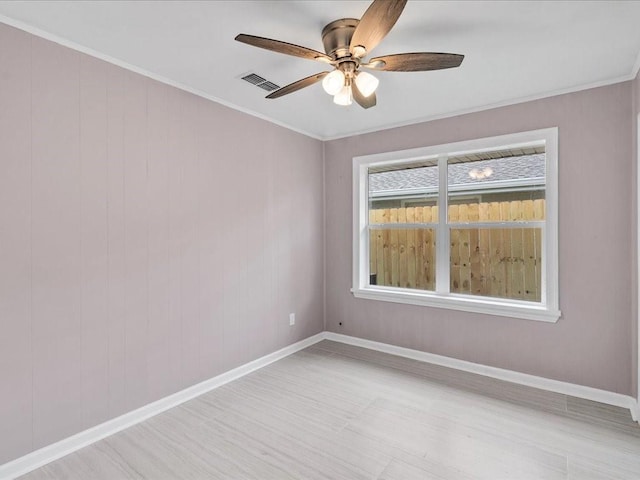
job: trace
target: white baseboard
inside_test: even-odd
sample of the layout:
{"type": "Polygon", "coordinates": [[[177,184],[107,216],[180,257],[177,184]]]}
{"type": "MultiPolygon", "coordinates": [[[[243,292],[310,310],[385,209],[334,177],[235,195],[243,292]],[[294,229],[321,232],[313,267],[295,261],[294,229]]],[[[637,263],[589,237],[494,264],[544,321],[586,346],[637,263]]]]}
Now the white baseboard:
{"type": "Polygon", "coordinates": [[[634,420],[640,422],[640,404],[633,397],[593,388],[559,381],[489,366],[406,348],[330,332],[322,332],[210,379],[115,418],[55,443],[47,446],[0,466],[0,480],[12,480],[33,470],[165,411],[241,377],[325,339],[451,368],[541,389],[629,409],[634,420]]]}
{"type": "Polygon", "coordinates": [[[635,399],[632,399],[632,404],[630,408],[631,415],[634,421],[638,422],[640,425],[640,401],[636,401],[635,399]]]}
{"type": "Polygon", "coordinates": [[[324,338],[324,333],[320,333],[293,344],[198,384],[192,386],[115,418],[40,449],[0,466],[0,480],[10,480],[16,478],[44,465],[154,416],[261,368],[318,342],[324,338]]]}
{"type": "Polygon", "coordinates": [[[439,355],[359,338],[330,332],[323,333],[325,339],[412,359],[498,379],[518,384],[616,406],[629,409],[634,420],[640,422],[640,407],[637,400],[630,396],[594,388],[545,378],[509,370],[484,365],[439,355]]]}

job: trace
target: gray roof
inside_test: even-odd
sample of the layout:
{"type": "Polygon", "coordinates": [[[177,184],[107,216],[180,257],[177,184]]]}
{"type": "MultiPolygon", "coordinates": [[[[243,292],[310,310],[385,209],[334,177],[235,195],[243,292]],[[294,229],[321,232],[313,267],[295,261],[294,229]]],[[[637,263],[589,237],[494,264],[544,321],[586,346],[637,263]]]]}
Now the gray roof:
{"type": "MultiPolygon", "coordinates": [[[[449,186],[471,187],[475,185],[488,184],[494,185],[498,182],[512,181],[521,181],[525,183],[537,184],[544,183],[545,173],[545,154],[535,154],[450,164],[448,168],[449,186]],[[492,175],[482,179],[472,179],[469,174],[470,170],[477,169],[481,171],[488,167],[492,169],[492,175]]],[[[369,174],[369,188],[370,194],[382,194],[387,191],[397,193],[403,190],[437,190],[438,178],[437,167],[433,166],[374,173],[369,174]]]]}

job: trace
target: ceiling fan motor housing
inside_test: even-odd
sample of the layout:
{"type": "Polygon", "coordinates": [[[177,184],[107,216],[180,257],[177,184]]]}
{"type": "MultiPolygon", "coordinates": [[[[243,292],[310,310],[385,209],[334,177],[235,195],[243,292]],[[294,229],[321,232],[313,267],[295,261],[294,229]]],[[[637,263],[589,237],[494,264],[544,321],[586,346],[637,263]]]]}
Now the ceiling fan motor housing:
{"type": "Polygon", "coordinates": [[[325,52],[335,60],[339,60],[346,57],[351,58],[350,45],[353,34],[359,22],[359,19],[345,18],[334,21],[325,26],[322,32],[322,39],[325,52]]]}

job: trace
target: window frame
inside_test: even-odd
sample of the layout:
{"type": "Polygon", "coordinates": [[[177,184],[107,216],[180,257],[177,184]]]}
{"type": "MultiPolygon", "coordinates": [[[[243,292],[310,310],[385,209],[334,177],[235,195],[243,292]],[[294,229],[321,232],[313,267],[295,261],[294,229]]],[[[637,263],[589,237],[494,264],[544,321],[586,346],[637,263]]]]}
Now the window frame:
{"type": "MultiPolygon", "coordinates": [[[[558,127],[548,128],[405,150],[353,157],[353,245],[352,294],[358,298],[441,308],[547,322],[557,322],[561,314],[559,307],[558,255],[558,127]],[[449,258],[449,232],[451,228],[447,221],[448,203],[447,180],[447,160],[449,156],[471,151],[478,152],[538,145],[545,143],[545,195],[546,213],[543,227],[541,287],[542,291],[541,302],[505,299],[449,292],[449,278],[450,260],[445,263],[438,259],[449,258]],[[436,289],[432,292],[428,291],[369,284],[369,223],[368,172],[369,167],[424,161],[426,157],[438,158],[439,178],[438,201],[439,221],[435,227],[436,237],[436,289]]],[[[468,224],[468,228],[472,228],[477,224],[468,224]]]]}

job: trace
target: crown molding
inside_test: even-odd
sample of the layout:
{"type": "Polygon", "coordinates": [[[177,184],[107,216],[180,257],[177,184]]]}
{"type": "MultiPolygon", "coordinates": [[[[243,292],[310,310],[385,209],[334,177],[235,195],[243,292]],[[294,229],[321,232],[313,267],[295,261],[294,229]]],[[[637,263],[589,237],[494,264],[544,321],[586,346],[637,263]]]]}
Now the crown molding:
{"type": "Polygon", "coordinates": [[[325,140],[317,135],[303,130],[283,122],[273,119],[254,111],[219,98],[170,79],[139,67],[102,53],[23,22],[0,14],[0,22],[23,31],[73,50],[104,61],[111,64],[156,81],[189,93],[213,102],[260,119],[317,140],[325,140]]]}

